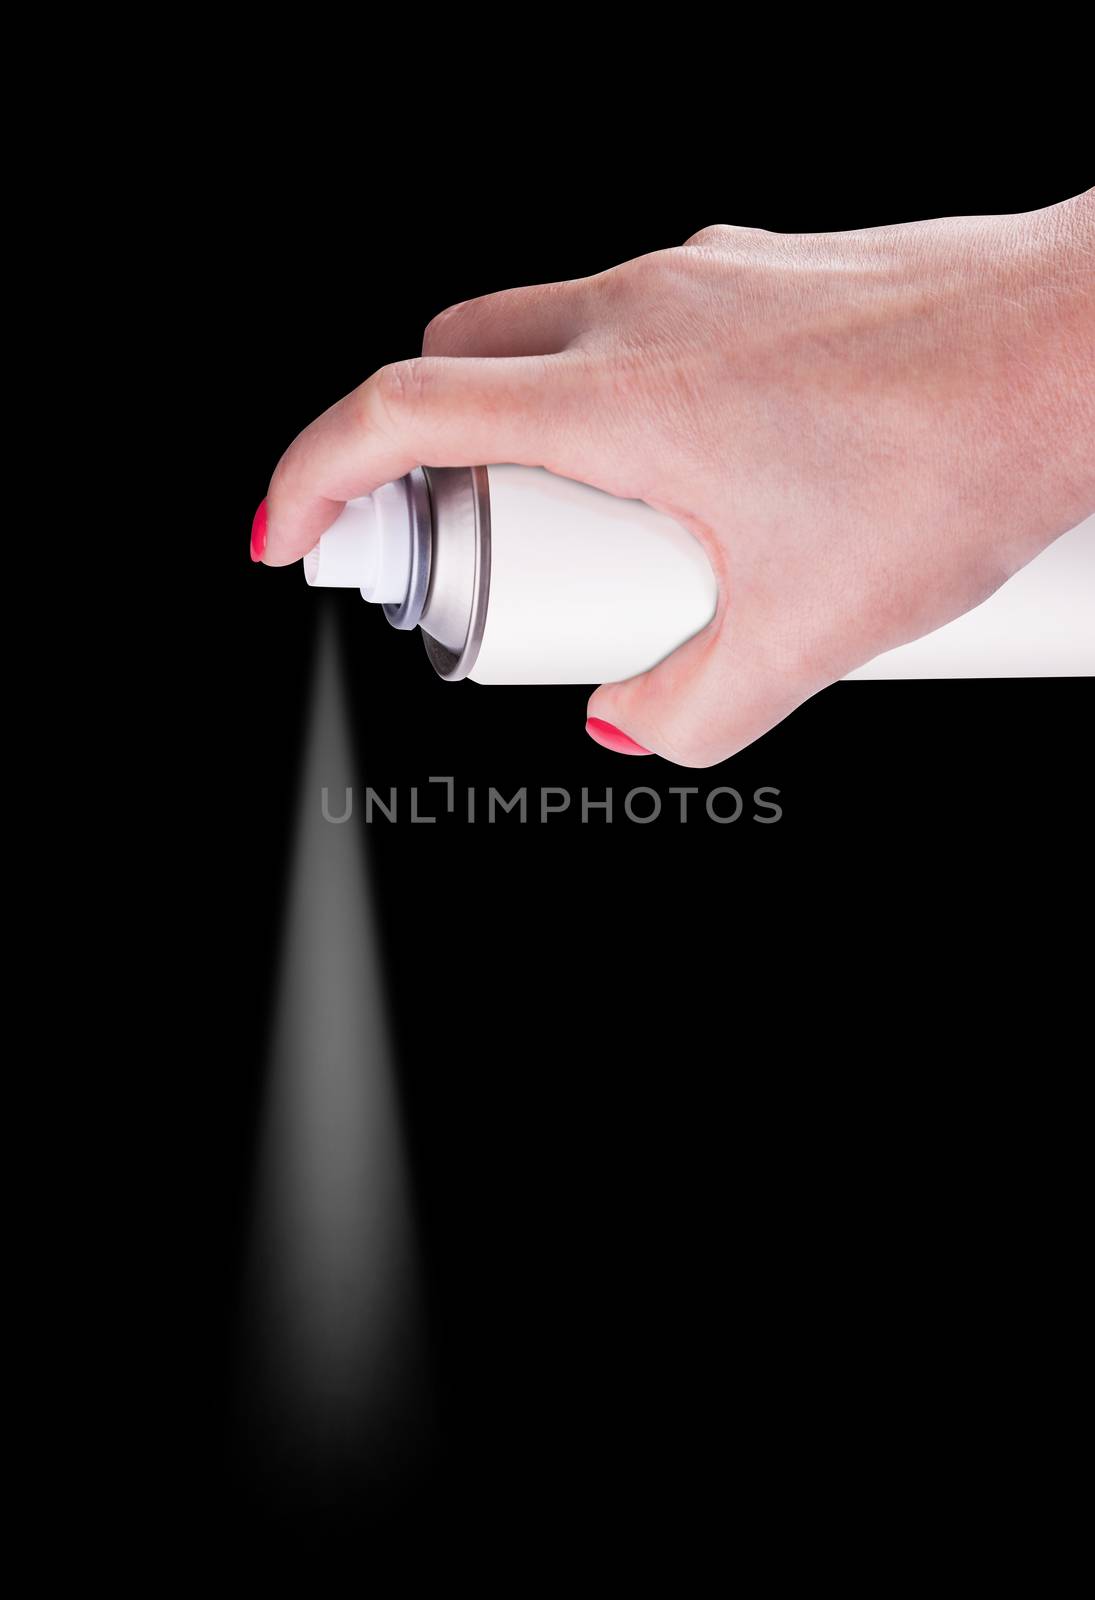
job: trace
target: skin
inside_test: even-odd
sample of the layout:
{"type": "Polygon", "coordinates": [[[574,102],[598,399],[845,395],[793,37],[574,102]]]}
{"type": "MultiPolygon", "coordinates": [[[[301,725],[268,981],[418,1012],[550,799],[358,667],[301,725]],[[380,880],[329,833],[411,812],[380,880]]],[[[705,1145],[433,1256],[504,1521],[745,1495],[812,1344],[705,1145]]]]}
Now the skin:
{"type": "Polygon", "coordinates": [[[730,226],[707,227],[687,241],[586,278],[487,295],[447,309],[426,328],[422,356],[385,366],[300,433],[276,467],[267,498],[267,565],[294,563],[312,547],[346,501],[417,466],[513,462],[540,466],[667,512],[702,540],[719,581],[720,601],[712,624],[647,674],[595,690],[587,714],[621,730],[644,749],[683,766],[708,767],[749,744],[819,690],[880,653],[937,628],[980,602],[1056,537],[1095,511],[1095,188],[1069,202],[1030,214],[946,219],[839,234],[788,235],[730,226]]]}

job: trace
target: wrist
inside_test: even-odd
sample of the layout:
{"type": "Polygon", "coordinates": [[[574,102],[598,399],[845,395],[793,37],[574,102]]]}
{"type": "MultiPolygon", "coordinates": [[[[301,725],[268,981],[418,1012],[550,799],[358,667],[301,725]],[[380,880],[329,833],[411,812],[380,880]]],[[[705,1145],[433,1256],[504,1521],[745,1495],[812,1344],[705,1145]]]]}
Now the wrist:
{"type": "Polygon", "coordinates": [[[1094,193],[1032,213],[971,219],[973,249],[965,256],[962,289],[951,304],[951,377],[962,395],[970,430],[962,430],[980,480],[998,553],[1012,571],[1095,510],[1095,201],[1094,193]]]}
{"type": "Polygon", "coordinates": [[[1076,198],[1038,212],[1002,219],[1006,224],[997,291],[1001,300],[1004,394],[1000,397],[1015,445],[1029,475],[1047,540],[1095,512],[1095,189],[1076,198]]]}

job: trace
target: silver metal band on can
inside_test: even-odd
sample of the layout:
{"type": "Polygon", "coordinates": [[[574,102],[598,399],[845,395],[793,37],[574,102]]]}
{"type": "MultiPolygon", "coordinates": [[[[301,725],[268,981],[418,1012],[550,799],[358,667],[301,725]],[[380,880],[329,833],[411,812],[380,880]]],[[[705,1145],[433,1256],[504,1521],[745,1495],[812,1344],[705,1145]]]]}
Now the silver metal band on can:
{"type": "MultiPolygon", "coordinates": [[[[467,468],[422,468],[428,491],[432,537],[427,536],[429,555],[412,566],[411,590],[404,604],[410,616],[415,577],[425,566],[427,586],[424,603],[416,620],[422,629],[426,651],[436,672],[449,682],[463,679],[473,670],[483,638],[489,597],[491,557],[489,476],[486,466],[467,468]]],[[[415,625],[405,621],[394,625],[406,627],[415,625]]],[[[415,550],[419,543],[416,521],[415,550]]]]}

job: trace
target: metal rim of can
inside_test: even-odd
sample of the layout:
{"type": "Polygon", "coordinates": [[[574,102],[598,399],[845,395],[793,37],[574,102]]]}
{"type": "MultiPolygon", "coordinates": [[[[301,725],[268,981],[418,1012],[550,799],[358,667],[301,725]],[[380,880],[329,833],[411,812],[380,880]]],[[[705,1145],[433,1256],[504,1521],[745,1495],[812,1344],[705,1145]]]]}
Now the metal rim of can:
{"type": "MultiPolygon", "coordinates": [[[[469,468],[475,517],[474,566],[471,588],[471,605],[465,638],[459,650],[448,648],[423,630],[423,638],[428,657],[438,675],[448,681],[458,681],[467,677],[474,667],[481,647],[486,623],[490,586],[491,552],[490,493],[488,469],[484,466],[469,468]]],[[[441,520],[434,505],[435,514],[433,523],[435,535],[441,520]]],[[[433,488],[431,484],[431,505],[433,505],[433,488]]],[[[425,469],[428,483],[429,470],[425,469]]]]}

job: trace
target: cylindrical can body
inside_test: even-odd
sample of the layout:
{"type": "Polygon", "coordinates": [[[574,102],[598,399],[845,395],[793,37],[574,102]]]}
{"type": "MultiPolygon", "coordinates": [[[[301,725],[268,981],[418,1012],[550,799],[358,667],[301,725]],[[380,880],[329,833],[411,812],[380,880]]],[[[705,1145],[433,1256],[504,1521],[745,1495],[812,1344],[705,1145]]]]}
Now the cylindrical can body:
{"type": "MultiPolygon", "coordinates": [[[[453,682],[469,676],[483,684],[595,684],[620,681],[650,669],[705,627],[717,611],[718,587],[704,548],[684,527],[638,500],[620,498],[540,468],[506,464],[471,467],[421,468],[348,504],[303,563],[307,582],[320,587],[359,587],[366,599],[383,601],[385,614],[396,629],[420,628],[433,667],[453,682]]],[[[1095,671],[1092,594],[1095,589],[1095,516],[1051,544],[978,607],[931,633],[887,652],[847,675],[852,678],[902,678],[1087,675],[1095,671]]],[[[728,607],[735,603],[730,569],[728,607]]]]}
{"type": "MultiPolygon", "coordinates": [[[[699,542],[676,522],[639,501],[622,499],[542,469],[513,465],[489,466],[490,569],[488,602],[481,646],[468,676],[481,684],[593,684],[622,680],[649,669],[702,629],[716,613],[717,587],[712,568],[699,542]]],[[[435,540],[444,538],[444,526],[435,529],[435,540]]]]}

